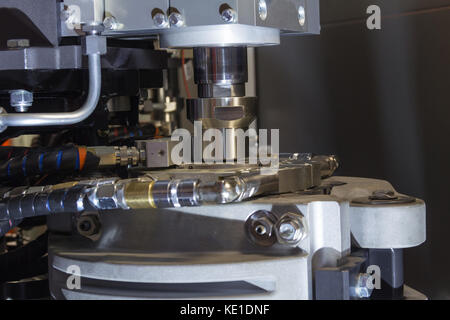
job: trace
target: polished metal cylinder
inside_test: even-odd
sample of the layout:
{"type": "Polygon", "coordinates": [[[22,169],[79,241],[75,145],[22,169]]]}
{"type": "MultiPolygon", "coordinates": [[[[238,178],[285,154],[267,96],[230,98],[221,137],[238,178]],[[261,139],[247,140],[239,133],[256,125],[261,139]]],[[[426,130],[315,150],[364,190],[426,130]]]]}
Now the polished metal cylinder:
{"type": "Polygon", "coordinates": [[[205,98],[212,97],[241,96],[245,96],[245,84],[248,80],[247,51],[247,47],[213,47],[209,48],[194,48],[194,74],[195,82],[198,86],[199,97],[205,98]]]}

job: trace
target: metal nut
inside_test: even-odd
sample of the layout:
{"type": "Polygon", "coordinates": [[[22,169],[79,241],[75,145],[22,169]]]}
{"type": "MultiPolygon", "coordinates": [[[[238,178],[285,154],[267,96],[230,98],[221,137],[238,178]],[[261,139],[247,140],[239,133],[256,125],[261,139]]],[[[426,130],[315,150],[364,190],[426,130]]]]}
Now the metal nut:
{"type": "Polygon", "coordinates": [[[118,208],[115,197],[115,185],[113,184],[105,184],[97,187],[96,192],[96,198],[98,205],[99,208],[107,210],[108,209],[114,209],[118,208]]]}
{"type": "Polygon", "coordinates": [[[267,247],[273,245],[276,241],[274,226],[276,222],[276,216],[272,213],[268,211],[261,210],[255,212],[251,215],[250,215],[245,224],[246,233],[252,242],[258,245],[267,247]]]}
{"type": "Polygon", "coordinates": [[[222,20],[228,23],[232,23],[236,22],[237,18],[236,11],[230,8],[224,9],[221,13],[222,20]]]}
{"type": "Polygon", "coordinates": [[[103,22],[103,26],[108,30],[116,30],[120,29],[121,24],[119,23],[118,22],[116,18],[112,16],[109,16],[105,18],[103,22]]]}
{"type": "Polygon", "coordinates": [[[182,27],[184,24],[184,19],[182,15],[178,12],[172,12],[169,16],[169,22],[171,26],[176,27],[182,27]]]}
{"type": "Polygon", "coordinates": [[[298,214],[292,213],[286,213],[278,220],[275,226],[275,231],[277,239],[279,243],[285,245],[294,246],[298,245],[300,241],[304,239],[306,235],[306,228],[302,220],[302,216],[298,214]]]}
{"type": "Polygon", "coordinates": [[[80,217],[77,221],[77,229],[80,234],[81,235],[87,237],[91,237],[99,234],[101,226],[99,219],[96,215],[85,215],[80,217]]]}
{"type": "Polygon", "coordinates": [[[157,26],[159,28],[167,28],[169,24],[168,21],[167,17],[164,13],[158,12],[153,17],[153,21],[156,27],[157,26]]]}
{"type": "Polygon", "coordinates": [[[298,19],[300,26],[304,26],[306,21],[306,15],[305,8],[303,6],[299,6],[298,11],[298,19]]]}
{"type": "Polygon", "coordinates": [[[94,54],[99,54],[101,55],[106,54],[107,50],[107,46],[106,37],[94,35],[88,35],[82,38],[82,42],[83,54],[87,55],[94,54]]]}
{"type": "Polygon", "coordinates": [[[267,5],[265,0],[259,0],[258,3],[258,11],[260,19],[264,21],[265,20],[266,20],[268,12],[267,7],[267,5]]]}

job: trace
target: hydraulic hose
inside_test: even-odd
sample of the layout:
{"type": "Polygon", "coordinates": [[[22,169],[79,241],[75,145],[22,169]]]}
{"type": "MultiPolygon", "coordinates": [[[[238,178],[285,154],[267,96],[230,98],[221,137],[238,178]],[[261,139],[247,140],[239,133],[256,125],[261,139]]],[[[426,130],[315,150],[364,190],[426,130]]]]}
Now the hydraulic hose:
{"type": "Polygon", "coordinates": [[[32,149],[21,148],[17,150],[10,148],[6,162],[0,164],[0,181],[17,179],[21,179],[34,176],[48,174],[79,172],[85,172],[95,170],[99,168],[100,158],[83,147],[67,147],[56,149],[32,149]],[[12,154],[20,154],[17,156],[11,157],[12,154]]]}

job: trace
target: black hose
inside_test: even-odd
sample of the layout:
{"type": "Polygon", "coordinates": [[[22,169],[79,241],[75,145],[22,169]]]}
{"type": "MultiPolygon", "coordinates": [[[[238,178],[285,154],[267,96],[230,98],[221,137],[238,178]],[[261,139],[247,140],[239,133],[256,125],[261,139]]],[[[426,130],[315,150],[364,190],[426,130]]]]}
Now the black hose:
{"type": "Polygon", "coordinates": [[[100,158],[83,148],[73,147],[68,147],[57,149],[48,149],[12,148],[6,147],[6,149],[0,148],[0,154],[5,155],[7,161],[0,164],[0,181],[19,179],[47,174],[55,174],[75,172],[84,172],[98,169],[100,158]]]}
{"type": "Polygon", "coordinates": [[[28,218],[68,212],[73,213],[83,211],[86,205],[84,186],[80,185],[69,188],[53,190],[46,192],[23,194],[7,198],[0,202],[0,223],[6,227],[7,227],[4,223],[7,221],[16,221],[28,218]]]}
{"type": "Polygon", "coordinates": [[[35,193],[23,194],[3,199],[0,203],[0,237],[4,236],[7,232],[19,224],[24,219],[45,216],[52,214],[67,213],[75,213],[83,211],[87,208],[92,208],[89,202],[86,198],[85,186],[78,185],[65,189],[60,189],[35,193]]]}

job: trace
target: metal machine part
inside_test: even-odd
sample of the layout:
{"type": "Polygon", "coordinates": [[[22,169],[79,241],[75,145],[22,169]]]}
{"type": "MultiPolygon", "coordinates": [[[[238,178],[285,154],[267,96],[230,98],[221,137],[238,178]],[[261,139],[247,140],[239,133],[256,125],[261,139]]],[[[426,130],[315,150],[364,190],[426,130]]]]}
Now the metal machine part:
{"type": "Polygon", "coordinates": [[[195,68],[194,72],[195,82],[198,86],[198,96],[202,98],[245,96],[245,84],[248,80],[247,59],[247,47],[219,47],[217,48],[194,48],[194,64],[195,68]]]}
{"type": "Polygon", "coordinates": [[[104,33],[109,36],[132,37],[139,37],[143,38],[159,34],[161,47],[166,48],[232,46],[241,45],[259,46],[279,44],[280,38],[280,31],[284,33],[315,34],[320,32],[319,15],[319,0],[294,0],[262,1],[258,0],[244,1],[231,0],[226,2],[215,0],[206,1],[200,0],[150,1],[136,0],[131,3],[118,0],[106,0],[103,7],[100,1],[64,0],[61,7],[65,18],[61,23],[61,32],[63,37],[77,36],[77,26],[94,21],[98,23],[103,10],[108,28],[104,33]],[[74,12],[72,8],[80,8],[74,12]],[[82,14],[77,16],[77,11],[82,14]]]}
{"type": "Polygon", "coordinates": [[[150,89],[141,92],[141,96],[144,101],[142,105],[142,109],[140,111],[140,123],[151,123],[160,129],[165,135],[165,136],[170,135],[179,127],[179,114],[184,104],[182,100],[169,92],[169,81],[167,73],[164,73],[164,88],[150,89]]]}
{"type": "Polygon", "coordinates": [[[146,156],[144,151],[139,150],[135,147],[128,147],[124,146],[120,147],[110,147],[102,146],[100,147],[88,147],[87,150],[100,158],[99,166],[136,166],[145,161],[146,156]]]}
{"type": "Polygon", "coordinates": [[[96,108],[100,98],[101,86],[101,73],[100,56],[101,52],[96,52],[92,53],[88,53],[89,61],[89,92],[86,101],[82,107],[76,111],[67,113],[42,113],[12,114],[0,113],[0,128],[3,130],[10,126],[50,126],[75,124],[84,120],[91,115],[91,114],[96,108]]]}
{"type": "MultiPolygon", "coordinates": [[[[0,203],[0,221],[13,221],[28,217],[46,215],[65,212],[74,213],[83,212],[93,209],[102,210],[125,209],[141,209],[198,206],[206,204],[222,204],[243,201],[257,196],[288,193],[296,192],[319,186],[321,180],[320,163],[313,160],[294,164],[289,161],[281,164],[280,168],[271,174],[263,173],[261,168],[256,167],[252,169],[247,168],[239,169],[233,168],[215,169],[213,173],[207,165],[202,171],[197,168],[198,178],[183,178],[174,170],[169,179],[159,178],[147,178],[120,180],[115,178],[72,182],[51,186],[42,187],[20,188],[7,192],[0,203]]],[[[133,160],[128,154],[134,150],[125,151],[125,164],[133,160]]],[[[154,176],[159,173],[148,172],[148,176],[154,176]]]]}
{"type": "Polygon", "coordinates": [[[5,21],[0,43],[0,79],[7,79],[0,91],[0,130],[5,138],[23,133],[68,130],[60,134],[56,147],[66,143],[87,146],[72,151],[66,160],[62,151],[48,153],[48,169],[43,162],[44,156],[26,154],[1,166],[8,178],[13,173],[23,174],[24,186],[18,188],[6,181],[0,199],[0,236],[27,219],[47,216],[49,231],[49,284],[52,297],[57,299],[110,298],[156,299],[227,298],[320,299],[324,298],[361,299],[377,296],[400,298],[405,296],[402,266],[402,250],[425,242],[425,205],[422,200],[397,193],[389,183],[377,180],[331,176],[339,166],[336,157],[307,154],[270,154],[280,161],[275,171],[262,163],[240,164],[236,161],[247,156],[239,153],[237,135],[249,129],[256,129],[257,97],[246,97],[245,86],[248,80],[247,47],[278,45],[282,34],[319,34],[319,0],[219,0],[62,0],[20,1],[4,0],[0,9],[0,25],[5,21]],[[203,122],[199,131],[214,129],[224,132],[224,163],[198,163],[176,166],[170,157],[175,143],[169,139],[151,139],[177,128],[182,104],[176,86],[178,74],[167,75],[174,69],[185,68],[183,54],[181,59],[160,48],[193,48],[194,80],[198,87],[198,97],[185,100],[188,120],[203,122]],[[368,287],[365,267],[370,264],[381,265],[387,290],[378,292],[368,287]],[[81,290],[71,290],[66,286],[73,264],[81,269],[81,290]],[[82,172],[80,158],[85,152],[95,158],[95,172],[82,172]],[[133,129],[144,123],[149,124],[148,137],[138,139],[133,129]],[[77,175],[72,179],[59,174],[63,160],[77,175]],[[55,182],[30,181],[45,172],[52,174],[55,182]],[[10,19],[21,21],[24,31],[8,28],[10,19]]]}
{"type": "Polygon", "coordinates": [[[256,119],[256,97],[245,97],[245,84],[248,80],[247,53],[247,47],[218,47],[214,48],[194,48],[194,54],[195,82],[198,86],[198,98],[186,100],[188,118],[193,122],[202,121],[202,127],[203,131],[213,128],[222,130],[224,139],[223,143],[224,147],[223,153],[227,160],[234,160],[239,157],[236,133],[236,129],[242,129],[246,131],[256,119]]]}
{"type": "MultiPolygon", "coordinates": [[[[178,299],[199,298],[227,298],[313,299],[315,292],[311,276],[316,271],[342,266],[352,259],[362,262],[366,258],[350,258],[351,236],[359,231],[360,226],[355,223],[355,211],[349,204],[362,185],[375,191],[382,187],[394,191],[386,181],[356,178],[335,177],[324,184],[339,181],[346,184],[334,187],[329,195],[305,195],[292,193],[261,198],[236,204],[176,208],[163,210],[151,209],[133,211],[133,215],[123,211],[100,214],[103,235],[95,242],[78,235],[52,235],[50,253],[50,279],[52,296],[56,298],[75,299],[107,298],[112,299],[141,299],[164,298],[178,299]],[[72,264],[79,265],[82,271],[82,283],[86,285],[80,290],[68,290],[65,285],[68,276],[67,269],[72,264]],[[287,229],[294,231],[295,243],[284,240],[292,234],[287,229]]],[[[420,216],[412,215],[414,223],[421,226],[420,231],[410,230],[401,222],[396,222],[396,229],[406,232],[402,248],[418,245],[425,240],[424,206],[418,199],[416,204],[420,209],[420,216]]],[[[383,240],[385,249],[398,246],[398,237],[392,233],[385,234],[384,225],[392,221],[381,215],[379,224],[374,226],[373,234],[383,240]]],[[[408,205],[383,205],[393,209],[392,214],[401,217],[409,216],[408,205]]],[[[64,218],[53,216],[49,226],[61,232],[64,218]]],[[[328,284],[328,292],[338,289],[328,284]]],[[[350,298],[351,287],[347,287],[347,298],[350,298]]],[[[360,285],[358,292],[367,292],[360,285]]]]}

